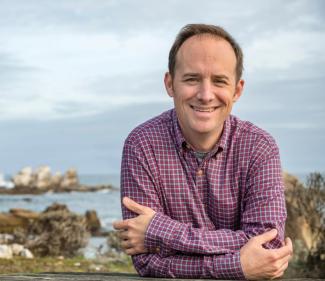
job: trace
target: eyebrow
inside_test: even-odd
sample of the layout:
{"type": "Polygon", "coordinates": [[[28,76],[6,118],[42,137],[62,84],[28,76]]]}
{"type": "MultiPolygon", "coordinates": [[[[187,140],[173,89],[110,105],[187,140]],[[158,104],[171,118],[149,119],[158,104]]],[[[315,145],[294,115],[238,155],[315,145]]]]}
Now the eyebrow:
{"type": "MultiPolygon", "coordinates": [[[[223,80],[222,79],[229,81],[230,80],[228,76],[221,74],[219,75],[213,75],[213,79],[223,80]]],[[[190,77],[197,77],[202,75],[198,73],[185,73],[183,76],[183,78],[190,77]]]]}
{"type": "Polygon", "coordinates": [[[222,80],[223,79],[229,81],[230,80],[228,76],[224,75],[220,74],[222,75],[213,75],[213,78],[216,79],[222,80]]]}
{"type": "Polygon", "coordinates": [[[186,73],[184,74],[183,75],[184,78],[189,77],[196,77],[201,75],[197,73],[186,73]]]}

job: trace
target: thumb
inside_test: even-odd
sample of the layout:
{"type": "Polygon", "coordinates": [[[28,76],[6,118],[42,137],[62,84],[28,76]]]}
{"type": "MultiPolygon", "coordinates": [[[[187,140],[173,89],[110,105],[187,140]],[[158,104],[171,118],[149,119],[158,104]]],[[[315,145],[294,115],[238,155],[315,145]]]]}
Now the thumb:
{"type": "Polygon", "coordinates": [[[124,197],[122,201],[124,206],[131,211],[135,213],[141,215],[139,214],[144,214],[145,210],[146,207],[139,204],[133,200],[127,197],[124,197]]]}
{"type": "Polygon", "coordinates": [[[271,241],[276,238],[278,232],[277,229],[272,229],[268,231],[255,237],[259,244],[261,245],[271,241]]]}

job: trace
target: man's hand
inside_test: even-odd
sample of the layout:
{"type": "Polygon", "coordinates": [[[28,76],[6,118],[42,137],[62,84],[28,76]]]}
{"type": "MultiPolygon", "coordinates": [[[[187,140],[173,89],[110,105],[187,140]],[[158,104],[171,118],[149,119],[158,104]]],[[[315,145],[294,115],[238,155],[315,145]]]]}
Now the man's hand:
{"type": "Polygon", "coordinates": [[[139,204],[127,197],[124,197],[122,201],[125,207],[135,213],[139,215],[134,218],[121,221],[114,222],[113,225],[114,228],[119,231],[119,236],[121,240],[121,245],[126,254],[131,255],[139,254],[148,252],[144,245],[146,231],[150,222],[154,216],[156,212],[150,208],[139,204]]]}
{"type": "Polygon", "coordinates": [[[272,230],[259,235],[252,238],[241,248],[240,253],[240,258],[243,271],[246,278],[250,280],[263,279],[274,279],[282,276],[284,272],[288,266],[288,263],[292,256],[293,250],[291,239],[286,237],[283,247],[276,249],[266,249],[262,247],[262,245],[276,238],[277,232],[276,228],[272,230]]]}

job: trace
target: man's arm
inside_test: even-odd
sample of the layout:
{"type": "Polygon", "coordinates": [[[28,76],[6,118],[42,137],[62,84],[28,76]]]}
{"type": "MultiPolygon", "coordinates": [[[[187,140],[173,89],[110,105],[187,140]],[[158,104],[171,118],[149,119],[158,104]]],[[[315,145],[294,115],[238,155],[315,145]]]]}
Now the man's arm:
{"type": "MultiPolygon", "coordinates": [[[[286,239],[285,244],[282,248],[271,250],[264,249],[263,245],[273,240],[277,236],[277,231],[272,230],[263,234],[250,239],[246,245],[241,250],[234,253],[222,255],[185,255],[177,254],[173,256],[163,257],[158,253],[154,254],[140,254],[132,256],[135,267],[141,276],[192,278],[199,278],[248,279],[275,278],[282,276],[284,271],[287,267],[292,254],[292,245],[290,239],[286,239]]],[[[136,220],[118,222],[114,223],[114,227],[119,230],[126,233],[126,236],[121,238],[128,238],[127,232],[137,232],[141,236],[144,241],[145,231],[138,232],[139,227],[138,224],[148,225],[152,213],[150,208],[138,204],[124,199],[125,205],[134,211],[140,213],[136,220]]],[[[132,251],[126,243],[126,252],[132,255],[132,251]]],[[[139,243],[143,245],[143,241],[139,243]]]]}
{"type": "MultiPolygon", "coordinates": [[[[254,176],[250,180],[248,189],[245,196],[245,209],[241,218],[241,230],[235,231],[226,229],[210,230],[195,228],[189,223],[182,223],[172,219],[165,215],[157,194],[155,179],[145,158],[143,153],[138,152],[131,144],[126,143],[123,153],[122,168],[122,197],[128,196],[141,204],[149,207],[157,212],[153,218],[146,233],[145,247],[150,251],[154,251],[158,246],[163,256],[173,255],[178,252],[184,253],[205,254],[218,254],[233,253],[241,248],[250,238],[262,233],[269,229],[276,228],[278,231],[278,236],[272,242],[267,244],[266,247],[271,248],[276,248],[280,247],[283,240],[284,226],[286,215],[282,181],[281,176],[281,171],[273,167],[280,167],[279,158],[277,153],[267,159],[256,161],[251,172],[254,176]]],[[[129,219],[136,215],[123,207],[123,217],[129,219]]]]}

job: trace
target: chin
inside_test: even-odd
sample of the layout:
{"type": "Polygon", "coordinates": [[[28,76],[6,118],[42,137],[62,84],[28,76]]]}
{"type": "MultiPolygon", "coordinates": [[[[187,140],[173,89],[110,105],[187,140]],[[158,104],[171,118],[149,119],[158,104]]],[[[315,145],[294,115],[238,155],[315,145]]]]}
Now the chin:
{"type": "Polygon", "coordinates": [[[208,134],[214,132],[212,131],[216,131],[215,127],[214,129],[206,127],[201,127],[199,128],[193,128],[193,132],[194,131],[199,134],[208,134]]]}

